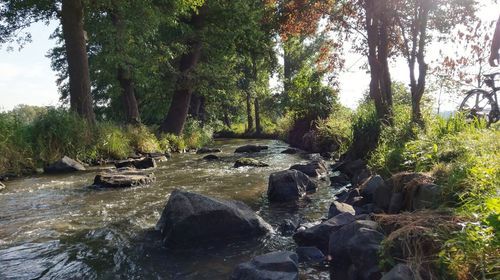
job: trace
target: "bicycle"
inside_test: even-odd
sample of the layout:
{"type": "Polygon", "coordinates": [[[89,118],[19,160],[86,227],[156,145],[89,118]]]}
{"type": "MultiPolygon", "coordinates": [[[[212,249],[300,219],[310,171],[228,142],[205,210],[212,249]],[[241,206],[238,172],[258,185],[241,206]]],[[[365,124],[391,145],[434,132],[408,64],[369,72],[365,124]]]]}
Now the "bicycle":
{"type": "Polygon", "coordinates": [[[495,85],[495,78],[498,74],[500,78],[500,72],[496,73],[482,75],[485,77],[484,82],[487,86],[491,88],[491,91],[487,91],[483,89],[477,88],[471,90],[466,92],[466,96],[459,107],[459,111],[464,112],[467,119],[476,118],[485,118],[488,126],[500,120],[500,111],[498,103],[497,91],[500,91],[500,85],[498,86],[495,85]]]}

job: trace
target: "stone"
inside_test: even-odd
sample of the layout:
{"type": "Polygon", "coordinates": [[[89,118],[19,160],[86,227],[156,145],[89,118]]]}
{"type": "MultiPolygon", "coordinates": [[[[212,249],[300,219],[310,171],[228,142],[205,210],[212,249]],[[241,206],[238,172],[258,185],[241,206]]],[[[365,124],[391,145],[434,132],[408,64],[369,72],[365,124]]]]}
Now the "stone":
{"type": "Polygon", "coordinates": [[[84,166],[80,163],[66,156],[65,155],[62,159],[44,168],[44,172],[48,174],[67,173],[78,171],[84,171],[86,170],[84,166]]]}
{"type": "Polygon", "coordinates": [[[114,170],[97,174],[91,187],[100,188],[123,188],[139,186],[148,185],[156,181],[156,179],[153,173],[130,169],[131,168],[121,168],[123,169],[114,170]]]}
{"type": "Polygon", "coordinates": [[[414,280],[415,278],[413,273],[409,266],[400,263],[395,266],[380,279],[383,280],[414,280]]]}
{"type": "Polygon", "coordinates": [[[420,184],[415,187],[415,190],[411,194],[410,199],[407,206],[407,210],[413,211],[417,210],[424,209],[434,208],[438,206],[439,202],[441,202],[442,190],[441,186],[433,184],[420,184]]]}
{"type": "Polygon", "coordinates": [[[204,156],[203,159],[209,161],[215,161],[221,159],[218,156],[211,154],[204,156]]]}
{"type": "Polygon", "coordinates": [[[351,184],[350,180],[349,179],[345,174],[341,174],[339,175],[330,177],[330,183],[332,187],[336,187],[337,188],[347,186],[351,184]]]}
{"type": "Polygon", "coordinates": [[[256,145],[246,145],[244,146],[238,147],[235,151],[235,153],[254,153],[259,152],[263,150],[267,150],[268,148],[268,146],[256,145]]]}
{"type": "Polygon", "coordinates": [[[355,209],[351,205],[344,203],[336,201],[335,201],[331,203],[328,213],[328,218],[332,218],[340,214],[344,213],[348,213],[354,216],[356,213],[355,209]]]}
{"type": "Polygon", "coordinates": [[[385,186],[385,182],[382,177],[378,175],[375,175],[370,177],[359,187],[360,191],[360,194],[364,197],[369,201],[373,201],[374,195],[377,189],[380,188],[384,188],[385,186]]]}
{"type": "Polygon", "coordinates": [[[381,247],[381,243],[385,236],[380,232],[373,229],[362,227],[348,240],[347,248],[349,257],[352,263],[355,267],[357,276],[356,279],[380,279],[381,275],[380,269],[378,268],[379,258],[379,252],[381,247]],[[372,278],[376,275],[376,278],[372,278]]]}
{"type": "Polygon", "coordinates": [[[305,164],[297,164],[290,167],[290,170],[297,170],[302,172],[311,177],[318,177],[326,175],[328,171],[327,169],[327,165],[325,161],[320,159],[321,160],[315,160],[309,163],[305,164]]]}
{"type": "Polygon", "coordinates": [[[325,160],[329,160],[333,158],[333,153],[329,152],[321,152],[320,154],[322,158],[327,159],[325,160]]]}
{"type": "Polygon", "coordinates": [[[286,219],[279,225],[278,229],[280,233],[284,236],[289,236],[293,234],[296,230],[298,226],[295,222],[290,219],[286,219]]]}
{"type": "Polygon", "coordinates": [[[334,231],[330,234],[329,239],[328,250],[333,262],[345,263],[353,263],[349,258],[348,252],[350,248],[349,240],[358,234],[360,229],[363,228],[379,231],[380,229],[379,225],[375,222],[370,220],[356,220],[352,222],[345,225],[338,230],[334,231]]]}
{"type": "Polygon", "coordinates": [[[376,206],[384,210],[384,211],[388,209],[391,202],[392,191],[391,187],[386,184],[382,184],[384,185],[380,185],[375,189],[372,197],[374,202],[376,206]]]}
{"type": "Polygon", "coordinates": [[[343,226],[353,222],[355,218],[352,214],[348,213],[342,213],[321,223],[307,228],[303,230],[298,230],[293,236],[294,241],[300,246],[312,246],[316,247],[325,253],[328,253],[328,246],[331,233],[339,229],[343,226]]]}
{"type": "Polygon", "coordinates": [[[255,159],[249,158],[239,158],[235,163],[233,167],[237,168],[246,166],[255,167],[265,167],[269,166],[269,165],[261,161],[255,159]]]}
{"type": "Polygon", "coordinates": [[[292,148],[287,148],[287,149],[282,151],[281,153],[284,154],[296,154],[300,151],[298,149],[292,148]]]}
{"type": "Polygon", "coordinates": [[[340,172],[345,174],[350,178],[351,178],[362,170],[366,168],[366,162],[360,159],[356,160],[350,161],[347,161],[337,164],[334,165],[332,171],[340,171],[340,172]]]}
{"type": "Polygon", "coordinates": [[[167,157],[164,153],[160,153],[156,152],[157,153],[149,153],[147,154],[147,158],[151,158],[155,160],[157,162],[165,162],[169,159],[167,157]]]}
{"type": "Polygon", "coordinates": [[[390,199],[389,207],[388,209],[388,213],[392,214],[399,213],[403,208],[403,203],[404,203],[403,199],[404,199],[402,191],[397,193],[393,193],[390,199]]]}
{"type": "Polygon", "coordinates": [[[232,280],[298,280],[299,276],[298,257],[296,253],[285,251],[278,251],[254,257],[251,261],[240,264],[233,272],[230,278],[232,280]]]}
{"type": "Polygon", "coordinates": [[[298,256],[298,259],[299,263],[305,262],[306,263],[320,263],[324,261],[325,261],[325,255],[318,248],[310,246],[305,247],[304,245],[304,247],[300,247],[296,248],[296,252],[298,256]]]}
{"type": "Polygon", "coordinates": [[[155,159],[148,157],[140,159],[131,159],[115,162],[115,167],[118,168],[133,167],[137,169],[142,169],[155,168],[157,167],[155,159]]]}
{"type": "Polygon", "coordinates": [[[315,191],[317,187],[317,183],[313,181],[305,174],[299,171],[295,170],[286,170],[284,171],[276,172],[271,174],[269,178],[268,188],[267,192],[268,198],[270,202],[283,202],[296,200],[302,197],[308,192],[315,191]]]}
{"type": "Polygon", "coordinates": [[[218,199],[195,193],[178,190],[173,190],[167,203],[157,224],[156,229],[160,231],[163,243],[169,248],[178,248],[195,247],[201,245],[215,245],[219,243],[224,243],[233,240],[238,240],[256,237],[272,232],[272,227],[268,224],[244,203],[239,201],[226,200],[218,199]]]}
{"type": "Polygon", "coordinates": [[[196,153],[199,154],[216,153],[222,152],[221,151],[221,150],[217,148],[213,148],[203,147],[199,149],[198,149],[196,153]]]}

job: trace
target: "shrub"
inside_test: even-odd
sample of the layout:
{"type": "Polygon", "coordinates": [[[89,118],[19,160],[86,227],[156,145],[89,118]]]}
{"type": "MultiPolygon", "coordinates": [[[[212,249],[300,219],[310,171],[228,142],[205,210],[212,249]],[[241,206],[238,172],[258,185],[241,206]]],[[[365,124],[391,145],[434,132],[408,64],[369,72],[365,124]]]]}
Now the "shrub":
{"type": "Polygon", "coordinates": [[[131,141],[128,136],[121,127],[117,126],[112,123],[108,122],[99,123],[97,128],[98,130],[98,134],[97,141],[96,145],[99,158],[108,159],[123,159],[130,155],[133,151],[131,145],[131,141]]]}
{"type": "Polygon", "coordinates": [[[340,155],[346,152],[350,146],[352,142],[352,128],[351,124],[352,120],[352,112],[347,108],[338,106],[328,118],[324,120],[319,120],[316,122],[316,126],[318,133],[319,138],[318,141],[318,147],[324,147],[333,146],[337,147],[336,154],[340,155]]]}
{"type": "Polygon", "coordinates": [[[159,143],[160,141],[160,146],[163,151],[173,151],[177,152],[184,151],[187,147],[184,141],[183,137],[172,134],[162,134],[161,133],[159,143]]]}
{"type": "Polygon", "coordinates": [[[196,120],[192,119],[188,119],[186,123],[184,128],[183,137],[185,144],[188,148],[199,148],[208,144],[212,141],[213,134],[213,130],[209,125],[202,126],[200,122],[196,120]]]}
{"type": "Polygon", "coordinates": [[[156,152],[160,151],[160,144],[155,134],[150,131],[150,129],[143,125],[138,125],[136,126],[130,125],[126,127],[126,135],[130,140],[130,144],[132,148],[135,152],[142,153],[147,153],[156,152]]]}

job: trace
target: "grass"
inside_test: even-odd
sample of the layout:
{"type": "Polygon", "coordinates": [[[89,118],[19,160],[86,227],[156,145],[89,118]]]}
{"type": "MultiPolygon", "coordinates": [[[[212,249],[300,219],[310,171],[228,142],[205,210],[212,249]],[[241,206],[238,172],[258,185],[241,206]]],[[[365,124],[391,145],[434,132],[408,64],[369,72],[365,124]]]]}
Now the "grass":
{"type": "Polygon", "coordinates": [[[29,106],[29,112],[24,112],[23,108],[0,114],[0,173],[29,174],[37,168],[42,167],[66,156],[88,163],[94,163],[104,159],[124,159],[134,153],[143,153],[177,151],[183,151],[189,148],[195,149],[208,144],[212,138],[212,129],[208,126],[202,127],[200,123],[191,120],[187,122],[184,135],[180,136],[168,135],[157,136],[150,127],[142,126],[123,126],[110,122],[101,122],[93,126],[74,114],[63,109],[49,108],[42,110],[34,110],[29,106]]]}

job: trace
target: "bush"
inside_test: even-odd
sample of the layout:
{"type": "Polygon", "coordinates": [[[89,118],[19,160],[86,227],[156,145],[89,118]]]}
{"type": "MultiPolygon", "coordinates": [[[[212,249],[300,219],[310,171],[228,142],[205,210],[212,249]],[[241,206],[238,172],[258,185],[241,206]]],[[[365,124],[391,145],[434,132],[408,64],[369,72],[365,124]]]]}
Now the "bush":
{"type": "Polygon", "coordinates": [[[126,135],[130,140],[130,144],[132,148],[135,152],[141,153],[145,153],[160,152],[160,144],[157,137],[150,130],[150,129],[143,125],[134,126],[130,125],[126,127],[126,135]]]}
{"type": "Polygon", "coordinates": [[[344,107],[338,106],[328,118],[324,120],[319,120],[316,122],[316,126],[318,133],[319,138],[318,141],[318,147],[328,147],[332,146],[337,147],[335,153],[339,156],[347,151],[350,146],[352,142],[352,120],[353,114],[349,109],[344,107]]]}
{"type": "Polygon", "coordinates": [[[104,122],[97,125],[98,133],[97,141],[96,145],[99,158],[106,159],[124,159],[128,157],[133,151],[131,144],[131,140],[121,127],[117,126],[112,123],[108,122],[104,122]]]}
{"type": "Polygon", "coordinates": [[[199,148],[208,144],[212,141],[213,134],[213,130],[209,125],[202,126],[200,122],[196,120],[192,119],[188,119],[185,125],[183,134],[183,138],[186,146],[193,149],[199,148]]]}

